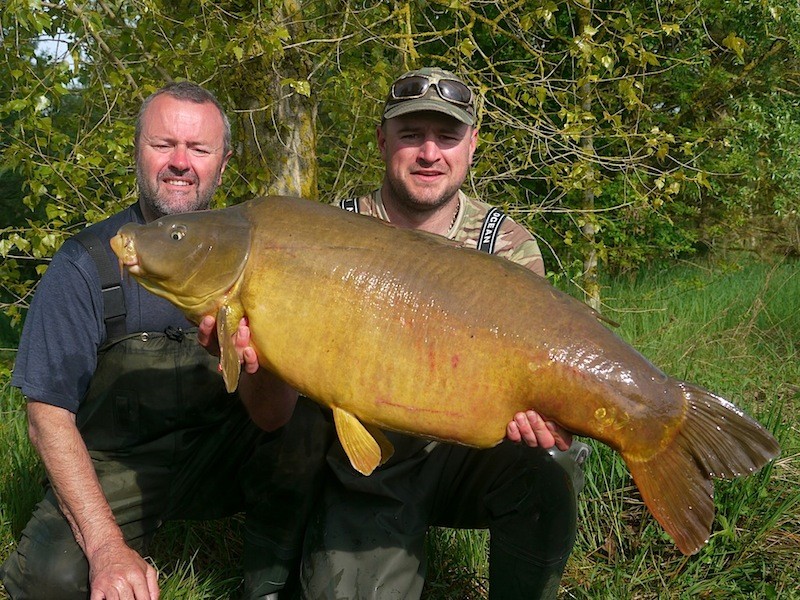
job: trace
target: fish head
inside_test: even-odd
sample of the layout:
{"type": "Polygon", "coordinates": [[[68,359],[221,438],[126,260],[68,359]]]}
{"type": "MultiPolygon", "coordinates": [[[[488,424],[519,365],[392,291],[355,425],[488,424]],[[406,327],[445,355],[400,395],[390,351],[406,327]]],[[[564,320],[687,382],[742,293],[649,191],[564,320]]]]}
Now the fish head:
{"type": "Polygon", "coordinates": [[[191,321],[198,322],[205,314],[215,314],[219,306],[226,302],[234,292],[247,264],[251,241],[251,223],[235,208],[192,212],[166,216],[145,225],[131,223],[124,225],[110,243],[121,264],[145,289],[168,300],[180,308],[191,321]]]}

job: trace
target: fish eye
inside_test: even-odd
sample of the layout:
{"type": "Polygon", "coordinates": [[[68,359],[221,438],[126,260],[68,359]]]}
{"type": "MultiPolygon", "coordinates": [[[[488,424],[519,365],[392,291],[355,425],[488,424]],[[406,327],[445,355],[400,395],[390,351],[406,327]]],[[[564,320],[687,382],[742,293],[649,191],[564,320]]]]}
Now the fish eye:
{"type": "Polygon", "coordinates": [[[176,241],[180,241],[186,234],[186,228],[183,226],[175,226],[170,233],[171,238],[176,241]]]}

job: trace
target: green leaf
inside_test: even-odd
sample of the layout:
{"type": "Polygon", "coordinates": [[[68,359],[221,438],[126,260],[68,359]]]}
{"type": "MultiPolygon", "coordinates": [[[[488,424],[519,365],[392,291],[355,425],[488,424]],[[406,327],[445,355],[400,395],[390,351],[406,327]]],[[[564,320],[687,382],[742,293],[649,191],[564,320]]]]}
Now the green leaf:
{"type": "Polygon", "coordinates": [[[662,30],[669,36],[676,35],[680,32],[680,25],[676,23],[669,24],[665,22],[662,26],[662,30]]]}
{"type": "Polygon", "coordinates": [[[748,46],[745,40],[735,35],[735,33],[731,32],[722,41],[723,45],[734,52],[741,61],[744,57],[744,52],[748,46]]]}
{"type": "Polygon", "coordinates": [[[459,50],[463,55],[467,57],[471,57],[477,47],[470,37],[462,41],[459,45],[459,50]]]}
{"type": "Polygon", "coordinates": [[[29,106],[29,102],[24,99],[16,99],[8,102],[4,105],[4,109],[14,112],[21,111],[29,106]]]}

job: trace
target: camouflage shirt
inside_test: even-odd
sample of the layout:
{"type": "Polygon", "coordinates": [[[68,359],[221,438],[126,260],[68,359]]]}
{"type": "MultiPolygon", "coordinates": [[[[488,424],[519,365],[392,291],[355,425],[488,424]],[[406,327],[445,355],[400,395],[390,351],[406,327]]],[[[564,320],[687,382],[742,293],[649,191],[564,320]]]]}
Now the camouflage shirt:
{"type": "MultiPolygon", "coordinates": [[[[543,259],[537,243],[528,230],[506,217],[502,222],[493,253],[523,266],[540,275],[544,275],[543,259]]],[[[470,248],[477,248],[484,220],[492,207],[487,203],[470,198],[459,190],[459,208],[453,224],[445,237],[461,243],[470,248]]],[[[358,198],[358,213],[390,221],[382,200],[380,190],[376,190],[372,194],[358,198]]]]}

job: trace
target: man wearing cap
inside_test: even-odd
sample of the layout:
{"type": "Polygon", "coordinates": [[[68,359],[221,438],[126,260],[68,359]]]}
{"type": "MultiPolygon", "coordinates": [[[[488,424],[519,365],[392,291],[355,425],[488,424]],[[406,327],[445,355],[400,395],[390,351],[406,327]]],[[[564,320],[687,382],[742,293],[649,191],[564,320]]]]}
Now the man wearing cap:
{"type": "MultiPolygon", "coordinates": [[[[507,441],[485,451],[387,432],[396,450],[393,458],[367,478],[353,470],[340,445],[336,442],[327,456],[333,474],[307,530],[300,584],[305,598],[420,598],[425,576],[424,538],[429,526],[490,529],[490,599],[556,598],[561,575],[575,539],[577,495],[583,485],[582,463],[590,448],[572,440],[568,432],[530,412],[516,414],[507,429],[507,441]]],[[[406,73],[391,86],[376,137],[386,169],[382,187],[368,196],[341,201],[342,208],[383,219],[397,226],[431,232],[519,263],[540,275],[545,275],[539,246],[529,232],[486,203],[467,197],[461,190],[476,149],[475,98],[470,88],[454,74],[434,67],[406,73]]]]}

